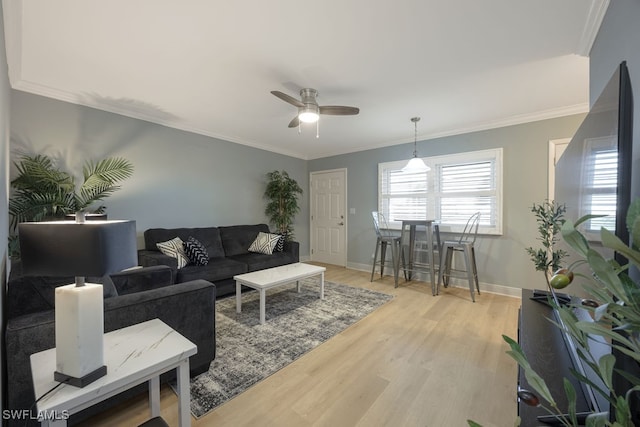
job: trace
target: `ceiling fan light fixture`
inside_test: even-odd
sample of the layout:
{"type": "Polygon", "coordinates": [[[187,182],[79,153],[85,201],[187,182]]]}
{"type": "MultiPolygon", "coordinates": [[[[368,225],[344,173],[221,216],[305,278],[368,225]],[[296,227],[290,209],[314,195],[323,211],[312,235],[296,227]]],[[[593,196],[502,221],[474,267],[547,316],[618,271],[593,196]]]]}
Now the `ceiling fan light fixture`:
{"type": "Polygon", "coordinates": [[[414,124],[414,145],[413,158],[409,160],[409,161],[402,170],[404,172],[425,172],[430,170],[430,167],[424,163],[422,159],[418,157],[417,150],[417,123],[420,119],[420,117],[414,117],[410,119],[414,124]]]}
{"type": "Polygon", "coordinates": [[[310,88],[305,88],[300,90],[300,100],[279,91],[271,91],[271,94],[292,105],[297,107],[297,114],[290,122],[288,128],[297,128],[300,134],[300,127],[301,123],[314,123],[318,124],[320,115],[338,115],[343,116],[359,114],[359,108],[355,107],[330,105],[332,106],[318,106],[317,99],[318,94],[317,90],[310,88]]]}
{"type": "Polygon", "coordinates": [[[301,122],[308,123],[316,123],[319,119],[319,112],[317,106],[306,106],[303,108],[301,108],[299,113],[298,118],[301,122]]]}

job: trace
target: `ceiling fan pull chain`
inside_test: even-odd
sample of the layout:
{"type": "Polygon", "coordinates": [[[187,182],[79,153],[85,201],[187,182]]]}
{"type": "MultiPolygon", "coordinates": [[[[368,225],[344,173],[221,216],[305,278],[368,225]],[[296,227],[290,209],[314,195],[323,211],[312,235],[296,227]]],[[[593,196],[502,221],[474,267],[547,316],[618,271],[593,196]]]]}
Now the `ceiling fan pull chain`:
{"type": "Polygon", "coordinates": [[[301,134],[301,122],[299,122],[298,125],[298,134],[301,134]]]}
{"type": "Polygon", "coordinates": [[[316,121],[316,137],[318,140],[319,136],[319,121],[320,120],[316,121]]]}

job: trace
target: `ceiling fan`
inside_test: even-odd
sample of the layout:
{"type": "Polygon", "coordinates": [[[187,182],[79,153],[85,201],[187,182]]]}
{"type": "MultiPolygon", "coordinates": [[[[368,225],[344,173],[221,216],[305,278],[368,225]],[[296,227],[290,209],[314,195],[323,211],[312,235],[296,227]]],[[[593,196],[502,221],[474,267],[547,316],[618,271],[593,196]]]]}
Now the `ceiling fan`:
{"type": "Polygon", "coordinates": [[[298,107],[298,113],[291,121],[288,126],[289,128],[298,127],[300,122],[307,123],[313,123],[318,121],[320,114],[331,115],[357,115],[359,112],[359,108],[346,106],[319,106],[316,99],[318,95],[317,89],[305,88],[300,90],[301,101],[280,91],[271,91],[272,94],[288,103],[298,107]]]}

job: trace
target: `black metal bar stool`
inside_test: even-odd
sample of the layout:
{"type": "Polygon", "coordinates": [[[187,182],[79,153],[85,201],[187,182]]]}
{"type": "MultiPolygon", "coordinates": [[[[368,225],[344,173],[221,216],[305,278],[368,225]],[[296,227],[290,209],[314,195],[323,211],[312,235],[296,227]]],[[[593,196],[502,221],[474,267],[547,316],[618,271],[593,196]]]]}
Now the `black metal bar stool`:
{"type": "Polygon", "coordinates": [[[392,264],[394,272],[394,277],[397,277],[397,257],[399,253],[400,243],[400,236],[395,236],[390,233],[386,220],[383,214],[375,211],[372,214],[377,239],[370,281],[373,281],[375,270],[377,265],[380,265],[380,274],[383,278],[385,263],[386,265],[386,251],[388,246],[391,246],[392,264]],[[378,259],[378,255],[380,252],[380,259],[378,259]]]}
{"type": "Polygon", "coordinates": [[[448,286],[452,271],[466,272],[468,282],[472,301],[475,303],[474,284],[478,294],[480,293],[476,262],[474,245],[478,230],[480,219],[480,212],[476,212],[469,218],[462,234],[458,240],[452,241],[445,241],[442,246],[442,253],[440,261],[440,272],[438,282],[437,291],[439,292],[440,283],[443,283],[446,288],[448,286]],[[462,252],[465,264],[465,270],[452,270],[451,265],[454,251],[462,252]]]}

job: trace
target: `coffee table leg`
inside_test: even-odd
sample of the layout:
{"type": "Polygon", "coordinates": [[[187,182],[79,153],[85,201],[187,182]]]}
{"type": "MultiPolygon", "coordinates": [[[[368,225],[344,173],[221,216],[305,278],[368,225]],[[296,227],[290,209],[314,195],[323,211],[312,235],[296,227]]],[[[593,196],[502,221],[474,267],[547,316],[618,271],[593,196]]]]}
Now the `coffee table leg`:
{"type": "Polygon", "coordinates": [[[299,279],[297,282],[296,280],[297,292],[299,293],[301,288],[299,279]]]}
{"type": "Polygon", "coordinates": [[[237,280],[236,282],[236,311],[237,313],[241,313],[241,285],[237,280]]]}
{"type": "Polygon", "coordinates": [[[323,299],[324,299],[324,272],[321,272],[320,277],[320,298],[323,299]]]}
{"type": "Polygon", "coordinates": [[[259,290],[260,296],[260,323],[264,325],[266,318],[266,309],[265,305],[266,295],[266,291],[265,289],[261,289],[259,290]]]}

